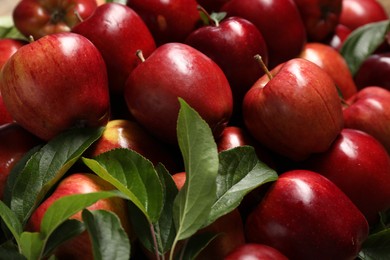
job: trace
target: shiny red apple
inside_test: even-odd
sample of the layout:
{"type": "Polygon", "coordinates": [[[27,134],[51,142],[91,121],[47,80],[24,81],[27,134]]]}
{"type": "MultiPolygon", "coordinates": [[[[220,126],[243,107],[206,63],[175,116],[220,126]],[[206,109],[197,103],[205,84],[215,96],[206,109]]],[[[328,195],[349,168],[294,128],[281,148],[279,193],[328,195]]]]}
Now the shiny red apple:
{"type": "Polygon", "coordinates": [[[372,54],[365,59],[362,63],[357,71],[354,76],[354,79],[358,89],[361,89],[368,86],[379,86],[390,90],[390,80],[389,76],[390,70],[390,52],[385,52],[383,53],[376,53],[372,54]]]}
{"type": "Polygon", "coordinates": [[[9,38],[2,38],[4,39],[0,39],[0,69],[1,69],[7,60],[21,47],[28,43],[29,42],[24,41],[24,40],[9,38]]]}
{"type": "Polygon", "coordinates": [[[288,260],[288,258],[274,248],[263,244],[253,243],[244,243],[246,244],[240,246],[236,248],[225,257],[224,260],[245,260],[249,259],[258,260],[288,260]]]}

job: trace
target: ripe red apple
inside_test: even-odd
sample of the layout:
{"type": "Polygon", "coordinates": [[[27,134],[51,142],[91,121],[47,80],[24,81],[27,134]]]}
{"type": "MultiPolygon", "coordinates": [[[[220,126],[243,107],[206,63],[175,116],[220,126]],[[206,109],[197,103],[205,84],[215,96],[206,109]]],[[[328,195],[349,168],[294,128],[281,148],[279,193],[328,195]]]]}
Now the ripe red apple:
{"type": "Polygon", "coordinates": [[[71,127],[78,126],[96,127],[105,125],[109,117],[109,97],[106,67],[103,59],[97,48],[86,38],[78,34],[65,32],[45,36],[20,48],[7,62],[1,71],[0,78],[0,90],[7,109],[17,123],[35,135],[45,140],[49,140],[61,132],[71,127]]]}
{"type": "Polygon", "coordinates": [[[310,42],[305,45],[302,52],[299,56],[313,62],[322,68],[333,80],[336,86],[344,99],[347,99],[357,92],[357,87],[355,83],[346,61],[342,55],[337,51],[333,48],[323,43],[314,42],[310,42]]]}
{"type": "Polygon", "coordinates": [[[337,90],[331,77],[315,63],[302,58],[296,58],[278,66],[267,75],[262,76],[246,94],[243,103],[243,115],[246,127],[256,140],[276,153],[296,161],[303,160],[313,153],[322,152],[327,150],[340,132],[343,126],[343,118],[341,102],[337,90]]]}
{"type": "MultiPolygon", "coordinates": [[[[112,185],[94,174],[88,173],[72,173],[63,179],[58,185],[50,196],[43,201],[33,213],[29,220],[27,227],[28,230],[34,232],[39,232],[42,219],[46,211],[54,201],[65,196],[75,194],[82,194],[101,191],[107,191],[116,189],[112,185]]],[[[93,254],[90,239],[86,230],[84,232],[59,246],[54,253],[58,259],[81,259],[79,260],[93,259],[93,254]]],[[[130,222],[128,215],[128,208],[124,199],[116,197],[113,197],[108,199],[100,200],[87,208],[90,210],[96,210],[101,209],[110,211],[116,214],[119,218],[123,227],[129,235],[131,231],[130,222]]],[[[81,212],[79,212],[70,218],[82,221],[81,212]]],[[[133,239],[129,237],[131,241],[133,239]]]]}
{"type": "Polygon", "coordinates": [[[390,52],[383,53],[375,53],[367,57],[363,62],[357,71],[354,77],[355,82],[359,90],[368,86],[379,86],[390,90],[390,80],[389,76],[390,70],[390,52]]]}
{"type": "Polygon", "coordinates": [[[339,22],[339,18],[341,13],[343,0],[294,0],[300,12],[302,19],[304,23],[308,38],[309,41],[320,42],[324,41],[325,39],[333,33],[336,27],[339,22]]]}
{"type": "Polygon", "coordinates": [[[97,6],[96,0],[70,0],[66,1],[50,0],[43,1],[37,0],[21,0],[15,7],[12,14],[14,25],[21,33],[27,37],[32,36],[35,40],[46,35],[54,33],[70,31],[73,26],[80,22],[80,18],[85,19],[93,13],[97,6]]]}
{"type": "Polygon", "coordinates": [[[149,30],[139,15],[133,10],[125,5],[116,3],[108,3],[98,7],[94,13],[88,18],[73,27],[72,32],[80,34],[89,39],[98,48],[102,55],[107,66],[110,88],[111,92],[122,96],[126,79],[134,68],[138,65],[140,61],[135,54],[138,49],[142,49],[145,57],[149,56],[156,48],[154,40],[149,30]]]}
{"type": "Polygon", "coordinates": [[[247,243],[245,244],[240,246],[236,248],[225,257],[224,260],[247,260],[251,259],[256,260],[288,260],[288,258],[274,248],[266,245],[255,243],[247,243]]]}
{"type": "Polygon", "coordinates": [[[363,213],[370,224],[377,220],[379,211],[384,211],[390,208],[390,156],[382,145],[373,137],[364,132],[354,129],[343,129],[338,137],[332,145],[326,152],[314,155],[302,163],[303,167],[319,173],[326,177],[339,187],[363,213]]]}
{"type": "Polygon", "coordinates": [[[12,123],[14,121],[13,118],[8,111],[3,101],[3,99],[0,92],[0,126],[1,126],[5,124],[12,123]]]}
{"type": "Polygon", "coordinates": [[[389,19],[389,17],[385,9],[381,3],[376,0],[343,0],[342,9],[339,21],[339,23],[344,25],[353,30],[359,27],[369,23],[381,21],[389,19]]]}
{"type": "Polygon", "coordinates": [[[23,155],[35,146],[43,142],[19,125],[15,123],[10,123],[0,126],[0,187],[0,200],[3,200],[4,189],[10,172],[15,164],[21,159],[23,155]]]}
{"type": "Polygon", "coordinates": [[[134,69],[126,82],[124,94],[129,110],[136,120],[151,133],[167,143],[177,144],[176,128],[179,109],[178,97],[184,99],[191,107],[195,109],[208,124],[217,138],[229,122],[232,111],[232,93],[227,79],[220,67],[203,53],[188,45],[181,43],[168,43],[159,47],[143,62],[134,69]]]}
{"type": "Polygon", "coordinates": [[[266,44],[262,35],[255,25],[247,20],[239,17],[230,17],[217,23],[211,20],[210,25],[201,27],[190,34],[185,41],[185,43],[199,50],[216,62],[225,74],[229,82],[233,95],[234,113],[233,117],[237,122],[242,118],[241,114],[242,100],[245,94],[258,78],[264,74],[264,72],[259,65],[252,57],[257,54],[261,55],[265,63],[268,64],[268,53],[266,44]]]}
{"type": "Polygon", "coordinates": [[[2,38],[4,39],[0,39],[0,70],[8,59],[21,47],[26,44],[27,44],[27,42],[23,40],[8,38],[2,38]]]}
{"type": "Polygon", "coordinates": [[[183,42],[186,37],[195,29],[200,18],[197,8],[198,3],[194,0],[128,0],[127,5],[133,9],[142,17],[152,34],[158,46],[170,42],[183,42]]]}
{"type": "Polygon", "coordinates": [[[343,110],[345,127],[348,128],[357,129],[365,132],[376,138],[385,147],[390,155],[390,126],[389,122],[390,116],[390,91],[381,87],[375,86],[369,86],[364,88],[347,100],[343,110]]]}
{"type": "Polygon", "coordinates": [[[323,176],[315,172],[304,170],[295,170],[282,173],[269,189],[265,197],[247,219],[245,227],[247,242],[264,244],[275,248],[291,260],[320,259],[355,259],[361,248],[362,244],[368,236],[369,228],[367,221],[363,215],[347,196],[333,183],[323,176]]]}
{"type": "Polygon", "coordinates": [[[333,34],[324,42],[335,49],[335,50],[340,51],[342,46],[347,38],[351,32],[351,29],[344,25],[339,23],[336,27],[333,34]]]}
{"type": "Polygon", "coordinates": [[[272,0],[268,1],[258,0],[231,0],[222,6],[221,11],[227,12],[227,16],[238,16],[248,20],[254,24],[262,34],[268,47],[269,59],[269,67],[273,68],[281,63],[297,56],[301,51],[307,39],[304,24],[294,0],[272,0]]]}

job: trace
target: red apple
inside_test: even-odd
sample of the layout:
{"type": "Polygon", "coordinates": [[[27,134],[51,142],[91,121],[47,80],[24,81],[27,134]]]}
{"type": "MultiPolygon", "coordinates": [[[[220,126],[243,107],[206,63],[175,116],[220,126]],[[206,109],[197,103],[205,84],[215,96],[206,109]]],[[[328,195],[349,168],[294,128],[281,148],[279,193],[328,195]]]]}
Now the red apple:
{"type": "MultiPolygon", "coordinates": [[[[65,196],[75,194],[83,194],[101,191],[112,190],[116,189],[111,184],[102,179],[98,176],[90,173],[73,173],[64,178],[58,185],[50,196],[43,201],[33,213],[27,225],[28,230],[32,232],[39,232],[42,219],[45,213],[54,201],[65,196]]],[[[84,260],[93,259],[93,254],[90,239],[86,230],[84,232],[59,246],[54,253],[58,259],[77,259],[84,260]]],[[[129,235],[131,231],[126,202],[123,198],[113,197],[108,199],[100,200],[87,208],[90,210],[98,210],[98,209],[110,211],[116,214],[119,218],[123,227],[129,235]]],[[[82,221],[81,212],[79,212],[70,218],[82,221]]]]}
{"type": "Polygon", "coordinates": [[[226,75],[233,93],[234,105],[234,113],[233,117],[237,122],[242,118],[241,114],[242,100],[245,94],[258,78],[264,74],[260,66],[252,57],[257,54],[261,55],[265,63],[268,64],[268,53],[266,44],[262,35],[254,24],[245,19],[238,17],[230,17],[217,23],[211,21],[210,25],[201,27],[190,34],[185,41],[185,43],[201,51],[217,63],[226,75]]]}
{"type": "Polygon", "coordinates": [[[3,101],[3,99],[0,92],[0,126],[10,123],[14,122],[13,118],[9,112],[8,111],[3,101]]]}
{"type": "Polygon", "coordinates": [[[323,176],[315,172],[304,170],[296,170],[282,173],[269,189],[265,197],[247,219],[245,227],[247,242],[264,244],[275,248],[291,260],[320,259],[355,259],[361,248],[362,244],[368,236],[369,228],[367,221],[363,215],[347,196],[333,183],[323,176]]]}
{"type": "Polygon", "coordinates": [[[351,32],[351,28],[350,30],[347,26],[340,24],[338,24],[335,29],[333,34],[324,42],[327,44],[335,49],[335,50],[340,51],[342,46],[347,38],[351,32]]]}
{"type": "Polygon", "coordinates": [[[369,23],[381,21],[389,19],[389,17],[385,9],[381,3],[376,0],[343,0],[342,11],[340,17],[339,22],[352,30],[354,30],[359,27],[365,25],[369,23]]]}
{"type": "Polygon", "coordinates": [[[390,90],[390,80],[389,76],[390,70],[390,52],[383,53],[375,53],[367,57],[360,66],[356,73],[354,77],[355,82],[359,90],[368,86],[379,86],[390,90]]]}
{"type": "Polygon", "coordinates": [[[69,0],[65,1],[51,0],[47,0],[43,1],[39,0],[22,0],[14,7],[12,16],[15,27],[23,34],[27,37],[32,36],[35,40],[46,35],[54,33],[70,31],[73,26],[80,22],[80,18],[85,19],[93,13],[97,6],[96,0],[69,0]]]}
{"type": "Polygon", "coordinates": [[[255,243],[247,243],[245,244],[240,246],[236,248],[225,257],[224,260],[247,260],[251,259],[256,260],[287,260],[289,259],[277,250],[276,249],[266,245],[255,243]]]}
{"type": "Polygon", "coordinates": [[[154,40],[149,30],[139,15],[133,10],[125,5],[116,3],[108,3],[98,7],[94,13],[88,18],[73,27],[72,32],[80,34],[84,36],[94,43],[101,53],[107,66],[110,89],[115,94],[123,95],[123,89],[127,78],[133,69],[138,65],[140,61],[135,54],[138,49],[142,49],[145,57],[149,56],[156,48],[154,40]]]}
{"type": "Polygon", "coordinates": [[[198,4],[203,8],[209,12],[218,12],[223,5],[224,4],[230,0],[197,0],[198,4]]]}
{"type": "Polygon", "coordinates": [[[385,147],[390,155],[390,126],[389,122],[390,118],[390,91],[381,87],[375,86],[369,86],[362,89],[356,94],[346,101],[346,104],[343,110],[345,127],[361,130],[371,135],[379,141],[385,147]]]}
{"type": "Polygon", "coordinates": [[[248,20],[253,23],[257,27],[264,37],[268,50],[269,56],[269,64],[270,68],[273,68],[281,63],[297,56],[301,51],[306,41],[306,31],[298,9],[293,0],[272,0],[268,1],[258,0],[231,0],[222,6],[221,11],[227,12],[227,16],[238,16],[248,20]]]}
{"type": "Polygon", "coordinates": [[[19,125],[15,123],[10,123],[0,126],[0,187],[0,200],[4,199],[3,198],[4,190],[10,172],[15,164],[21,159],[23,155],[35,146],[43,142],[29,132],[24,129],[19,125]]]}
{"type": "Polygon", "coordinates": [[[178,97],[184,99],[191,107],[195,109],[208,124],[217,138],[229,122],[232,111],[232,93],[227,79],[220,67],[203,53],[188,45],[180,43],[168,43],[159,47],[143,62],[134,69],[126,82],[124,94],[129,110],[136,120],[151,133],[167,143],[177,144],[177,135],[176,130],[179,107],[178,97]]]}
{"type": "Polygon", "coordinates": [[[109,97],[106,67],[99,50],[86,38],[75,33],[65,32],[45,36],[20,48],[7,62],[1,71],[0,78],[0,90],[7,109],[17,123],[35,135],[45,140],[49,140],[61,132],[75,126],[85,126],[94,127],[106,125],[109,117],[109,97]]]}
{"type": "Polygon", "coordinates": [[[309,41],[319,42],[323,41],[334,32],[336,27],[339,22],[339,18],[341,13],[343,0],[294,0],[300,12],[302,19],[304,23],[308,38],[309,41]]]}
{"type": "Polygon", "coordinates": [[[0,39],[0,70],[6,62],[18,49],[26,44],[27,44],[27,42],[23,40],[8,38],[2,38],[4,39],[0,39]]]}
{"type": "Polygon", "coordinates": [[[150,30],[158,46],[170,42],[183,42],[186,37],[195,29],[200,18],[197,8],[198,3],[194,0],[128,0],[127,5],[136,11],[143,19],[150,30]]]}
{"type": "Polygon", "coordinates": [[[243,115],[246,127],[256,140],[276,153],[296,161],[303,160],[313,153],[326,151],[339,134],[343,126],[343,118],[341,102],[337,90],[331,77],[315,63],[302,58],[295,58],[274,68],[269,75],[262,76],[246,94],[243,103],[243,115]]]}
{"type": "Polygon", "coordinates": [[[336,86],[344,99],[347,99],[357,92],[357,87],[355,83],[346,61],[342,55],[337,51],[328,45],[322,43],[310,42],[305,45],[302,52],[299,56],[313,62],[322,68],[333,80],[336,86]]]}

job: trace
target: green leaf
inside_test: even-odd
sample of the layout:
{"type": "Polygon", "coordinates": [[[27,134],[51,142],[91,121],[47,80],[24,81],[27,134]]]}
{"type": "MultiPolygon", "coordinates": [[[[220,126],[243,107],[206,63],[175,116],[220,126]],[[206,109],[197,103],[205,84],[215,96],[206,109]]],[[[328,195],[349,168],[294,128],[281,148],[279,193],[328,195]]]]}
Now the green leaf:
{"type": "Polygon", "coordinates": [[[13,187],[10,205],[20,221],[25,223],[37,205],[42,201],[46,194],[78,159],[87,148],[101,136],[104,128],[74,128],[59,135],[50,141],[37,152],[31,156],[22,170],[18,175],[13,187]]]}
{"type": "Polygon", "coordinates": [[[21,254],[20,253],[18,248],[15,244],[10,241],[0,245],[0,260],[26,260],[26,258],[21,254]]]}
{"type": "Polygon", "coordinates": [[[218,235],[213,233],[206,232],[206,233],[195,234],[194,236],[190,237],[185,245],[180,252],[176,255],[175,259],[181,259],[185,260],[196,259],[200,252],[206,248],[218,235]]]}
{"type": "Polygon", "coordinates": [[[359,254],[359,258],[363,259],[364,260],[388,260],[390,255],[390,229],[386,229],[374,234],[370,235],[363,244],[361,252],[359,254]]]}
{"type": "Polygon", "coordinates": [[[250,146],[242,146],[224,151],[219,154],[219,169],[217,179],[217,199],[212,206],[207,225],[210,224],[220,217],[232,211],[239,205],[246,194],[263,184],[268,182],[275,181],[278,177],[276,172],[258,159],[254,148],[250,146]]]}
{"type": "Polygon", "coordinates": [[[44,246],[44,241],[38,232],[23,232],[21,235],[21,244],[20,244],[22,254],[28,259],[31,260],[37,260],[41,258],[41,252],[44,246]]]}
{"type": "Polygon", "coordinates": [[[348,37],[341,48],[340,52],[345,59],[353,76],[358,70],[365,59],[369,56],[382,44],[385,39],[385,37],[390,28],[390,20],[370,23],[354,30],[348,37]]]}
{"type": "Polygon", "coordinates": [[[0,216],[9,230],[10,230],[16,241],[19,246],[20,244],[20,236],[23,231],[23,229],[22,225],[18,219],[13,211],[9,208],[0,200],[0,216]]]}
{"type": "Polygon", "coordinates": [[[186,182],[175,198],[173,209],[173,217],[177,232],[175,241],[181,240],[189,237],[202,227],[206,222],[212,206],[216,199],[216,178],[218,171],[218,156],[217,147],[210,128],[197,112],[188,105],[183,99],[179,98],[181,107],[179,112],[177,130],[179,146],[183,157],[186,174],[186,182]]]}
{"type": "Polygon", "coordinates": [[[104,153],[92,159],[83,158],[83,162],[93,171],[103,179],[109,182],[119,190],[128,196],[128,197],[146,216],[151,223],[155,223],[158,219],[163,207],[163,187],[152,163],[136,152],[132,150],[123,148],[117,148],[104,153]]]}
{"type": "Polygon", "coordinates": [[[90,211],[85,209],[82,213],[82,217],[90,236],[94,255],[94,259],[99,260],[111,259],[122,260],[128,260],[130,257],[130,241],[125,231],[121,225],[119,217],[112,212],[101,210],[90,211]]]}
{"type": "Polygon", "coordinates": [[[214,12],[210,14],[210,17],[214,22],[216,26],[219,26],[220,22],[226,17],[227,13],[225,12],[214,12]]]}

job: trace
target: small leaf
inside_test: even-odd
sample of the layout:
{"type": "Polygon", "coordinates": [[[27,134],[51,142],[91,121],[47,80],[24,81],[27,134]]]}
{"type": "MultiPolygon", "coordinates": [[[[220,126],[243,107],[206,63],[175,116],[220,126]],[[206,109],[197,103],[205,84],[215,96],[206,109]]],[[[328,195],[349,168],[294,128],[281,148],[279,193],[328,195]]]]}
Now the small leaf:
{"type": "Polygon", "coordinates": [[[136,152],[129,149],[119,148],[104,153],[92,159],[83,158],[83,162],[93,171],[103,179],[109,182],[119,190],[128,196],[128,197],[146,216],[151,223],[155,223],[158,219],[162,209],[163,203],[163,190],[162,185],[152,163],[136,152]]]}
{"type": "Polygon", "coordinates": [[[80,157],[85,150],[102,135],[104,128],[91,129],[87,128],[74,128],[59,135],[50,141],[37,152],[31,156],[22,170],[18,175],[12,191],[11,204],[11,208],[15,213],[21,222],[25,223],[35,208],[42,200],[46,194],[67,171],[80,157]]]}
{"type": "Polygon", "coordinates": [[[194,236],[190,237],[185,245],[180,252],[176,255],[175,259],[196,259],[200,252],[206,248],[218,235],[219,234],[215,234],[206,232],[206,233],[195,234],[194,236]]]}
{"type": "Polygon", "coordinates": [[[201,118],[199,114],[186,103],[183,99],[179,98],[181,107],[179,112],[177,130],[179,146],[183,157],[186,174],[186,182],[179,192],[175,199],[173,209],[173,216],[177,232],[175,241],[184,239],[189,237],[202,227],[207,220],[211,207],[216,199],[216,178],[218,171],[218,156],[217,147],[209,125],[201,118]]]}
{"type": "Polygon", "coordinates": [[[12,210],[9,208],[0,200],[0,216],[3,221],[14,237],[18,245],[20,245],[20,236],[23,231],[23,229],[22,225],[12,210]]]}
{"type": "Polygon", "coordinates": [[[341,48],[340,52],[345,59],[353,76],[358,70],[365,59],[373,53],[383,42],[387,33],[389,32],[390,26],[390,19],[389,20],[371,23],[358,28],[351,32],[351,33],[345,41],[341,48]]]}
{"type": "Polygon", "coordinates": [[[21,243],[20,245],[22,254],[28,259],[40,259],[41,257],[41,252],[44,246],[44,240],[41,238],[40,233],[36,232],[23,232],[21,235],[21,243]]]}
{"type": "Polygon", "coordinates": [[[225,12],[214,12],[210,14],[210,18],[213,20],[217,27],[218,25],[219,27],[220,22],[226,17],[227,13],[225,12]]]}
{"type": "Polygon", "coordinates": [[[82,217],[90,236],[94,255],[94,259],[99,260],[109,259],[124,260],[128,260],[130,257],[130,241],[125,231],[121,225],[119,217],[112,212],[101,210],[90,211],[85,209],[82,213],[82,217]]]}
{"type": "Polygon", "coordinates": [[[390,229],[386,229],[374,234],[371,234],[366,240],[363,244],[361,252],[359,254],[359,258],[363,259],[364,260],[385,260],[389,259],[390,253],[390,229]]]}

